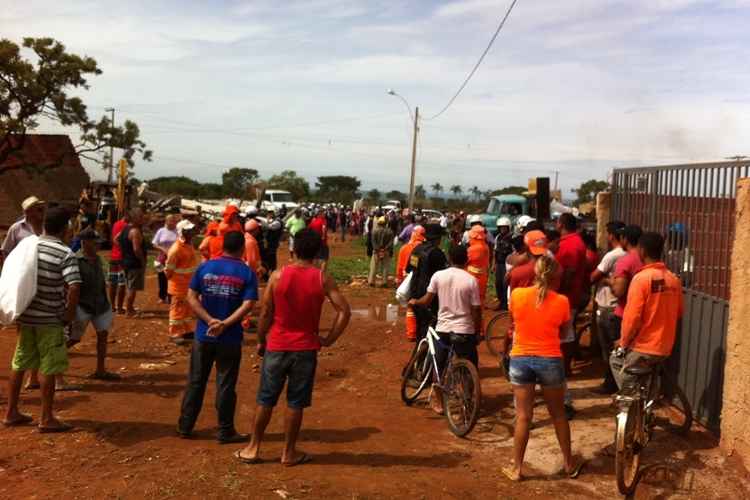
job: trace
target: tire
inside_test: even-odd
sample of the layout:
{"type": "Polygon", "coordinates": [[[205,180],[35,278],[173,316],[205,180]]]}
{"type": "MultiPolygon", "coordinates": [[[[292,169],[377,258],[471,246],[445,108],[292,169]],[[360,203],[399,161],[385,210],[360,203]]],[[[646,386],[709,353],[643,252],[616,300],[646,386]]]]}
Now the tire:
{"type": "Polygon", "coordinates": [[[674,395],[679,402],[679,410],[684,418],[683,420],[677,423],[670,421],[671,429],[676,433],[682,436],[686,436],[689,432],[693,421],[693,410],[683,390],[676,384],[673,387],[674,395]]]}
{"type": "Polygon", "coordinates": [[[510,323],[510,313],[506,311],[502,311],[489,321],[485,331],[485,341],[489,352],[494,356],[499,356],[502,352],[510,323]]]}
{"type": "Polygon", "coordinates": [[[634,402],[626,411],[620,411],[616,418],[615,451],[615,466],[618,489],[622,495],[630,495],[635,489],[637,482],[640,459],[641,446],[638,440],[638,433],[640,407],[638,402],[634,402]]]}
{"type": "Polygon", "coordinates": [[[443,388],[443,405],[450,430],[456,437],[464,437],[472,431],[478,419],[481,402],[481,389],[479,376],[476,367],[469,361],[465,359],[454,359],[449,370],[445,373],[445,382],[443,388]]]}
{"type": "Polygon", "coordinates": [[[432,366],[430,362],[429,349],[426,341],[421,341],[415,348],[408,362],[403,371],[401,386],[401,397],[406,405],[410,405],[414,403],[428,384],[430,378],[432,373],[432,366]]]}

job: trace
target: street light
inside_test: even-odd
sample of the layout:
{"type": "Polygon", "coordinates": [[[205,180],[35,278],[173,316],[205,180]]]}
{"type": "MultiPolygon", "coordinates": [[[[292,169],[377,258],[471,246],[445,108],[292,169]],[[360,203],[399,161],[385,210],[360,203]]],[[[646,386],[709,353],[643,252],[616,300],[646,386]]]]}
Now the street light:
{"type": "Polygon", "coordinates": [[[415,186],[416,156],[418,127],[419,113],[419,108],[415,106],[415,113],[411,114],[411,107],[406,99],[392,89],[388,89],[386,94],[397,97],[402,100],[409,112],[410,117],[413,123],[413,139],[412,150],[411,171],[409,197],[409,208],[412,212],[414,208],[415,186]]]}

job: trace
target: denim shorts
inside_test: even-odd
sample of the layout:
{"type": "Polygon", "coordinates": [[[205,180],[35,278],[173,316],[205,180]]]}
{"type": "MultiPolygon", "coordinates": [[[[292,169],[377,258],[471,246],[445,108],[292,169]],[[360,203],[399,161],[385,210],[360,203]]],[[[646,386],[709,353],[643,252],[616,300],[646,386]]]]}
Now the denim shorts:
{"type": "Polygon", "coordinates": [[[289,408],[296,409],[302,409],[311,406],[315,374],[317,362],[317,351],[266,351],[263,358],[261,379],[256,401],[259,405],[267,407],[275,407],[277,403],[286,382],[287,384],[287,403],[289,408]]]}
{"type": "Polygon", "coordinates": [[[515,385],[534,385],[538,384],[544,388],[555,388],[562,387],[565,381],[565,374],[563,358],[542,357],[534,356],[517,356],[510,359],[509,375],[511,383],[515,385]]]}

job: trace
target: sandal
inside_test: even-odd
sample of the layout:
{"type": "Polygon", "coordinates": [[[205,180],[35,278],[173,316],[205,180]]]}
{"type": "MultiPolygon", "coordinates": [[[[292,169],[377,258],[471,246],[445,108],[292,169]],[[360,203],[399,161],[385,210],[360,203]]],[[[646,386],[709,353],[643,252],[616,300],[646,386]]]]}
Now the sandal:
{"type": "Polygon", "coordinates": [[[37,430],[41,433],[60,433],[67,432],[73,429],[72,425],[66,423],[60,422],[59,425],[53,426],[45,426],[39,425],[37,430]]]}
{"type": "Polygon", "coordinates": [[[579,476],[586,463],[585,459],[577,462],[573,469],[569,472],[563,472],[571,479],[577,479],[579,476]]]}
{"type": "Polygon", "coordinates": [[[312,461],[312,457],[311,457],[305,453],[302,453],[299,458],[291,462],[282,462],[283,467],[293,467],[297,466],[302,465],[311,461],[312,461]]]}
{"type": "Polygon", "coordinates": [[[6,427],[13,427],[25,425],[30,423],[33,421],[33,417],[31,415],[21,414],[18,418],[14,420],[4,420],[2,424],[6,427]]]}
{"type": "Polygon", "coordinates": [[[24,390],[27,391],[37,390],[40,389],[40,384],[38,383],[28,383],[24,386],[24,390]]]}
{"type": "Polygon", "coordinates": [[[70,392],[79,391],[83,390],[83,386],[79,384],[74,384],[66,383],[59,386],[56,386],[55,389],[56,392],[70,392]]]}
{"type": "Polygon", "coordinates": [[[250,458],[244,457],[240,454],[242,450],[237,450],[233,455],[237,460],[244,464],[253,465],[262,463],[262,459],[260,457],[250,458]]]}
{"type": "Polygon", "coordinates": [[[517,476],[514,470],[510,467],[502,467],[501,469],[501,473],[509,480],[513,482],[519,482],[523,480],[523,476],[520,472],[517,476]]]}

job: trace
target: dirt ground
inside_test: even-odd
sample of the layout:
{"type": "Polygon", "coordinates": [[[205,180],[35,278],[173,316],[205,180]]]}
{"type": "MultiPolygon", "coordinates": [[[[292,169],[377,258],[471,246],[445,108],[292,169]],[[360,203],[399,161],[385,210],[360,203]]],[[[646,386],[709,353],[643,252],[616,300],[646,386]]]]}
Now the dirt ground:
{"type": "MultiPolygon", "coordinates": [[[[214,388],[209,385],[195,440],[179,440],[174,431],[187,372],[188,348],[167,343],[167,308],[156,304],[156,278],[150,275],[138,305],[144,313],[137,319],[116,318],[109,368],[123,376],[120,382],[99,382],[86,378],[95,365],[95,339],[92,331],[70,353],[69,381],[85,385],[81,392],[57,394],[58,415],[76,426],[76,431],[65,435],[39,435],[33,426],[0,430],[0,498],[359,498],[617,498],[613,460],[602,451],[613,439],[614,421],[610,400],[589,391],[599,383],[596,364],[584,365],[571,384],[579,413],[571,424],[575,452],[590,461],[578,481],[555,477],[562,465],[553,430],[543,405],[537,407],[527,455],[526,481],[517,485],[500,476],[499,467],[511,460],[513,415],[511,389],[482,345],[480,353],[483,401],[481,421],[466,440],[451,435],[445,420],[422,406],[406,407],[399,396],[400,371],[411,349],[403,334],[403,317],[393,326],[368,311],[383,307],[393,295],[389,290],[352,286],[343,287],[356,312],[349,328],[337,345],[321,352],[313,406],[306,414],[299,447],[313,456],[313,462],[297,468],[284,468],[278,463],[283,442],[281,407],[273,419],[262,453],[265,463],[251,466],[238,463],[231,455],[240,445],[220,446],[214,439],[216,418],[213,406],[214,388]]],[[[749,498],[748,478],[720,455],[715,437],[696,426],[686,440],[658,429],[642,460],[647,469],[635,498],[749,498]]],[[[250,336],[244,349],[236,421],[239,431],[249,432],[258,382],[259,359],[254,355],[254,338],[250,336]]],[[[15,331],[0,330],[2,402],[15,340],[15,331]]],[[[39,416],[39,393],[22,393],[23,409],[39,416]]],[[[333,257],[355,251],[348,245],[333,244],[333,257]]],[[[331,310],[324,311],[323,327],[332,323],[331,310]]]]}

